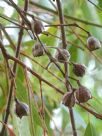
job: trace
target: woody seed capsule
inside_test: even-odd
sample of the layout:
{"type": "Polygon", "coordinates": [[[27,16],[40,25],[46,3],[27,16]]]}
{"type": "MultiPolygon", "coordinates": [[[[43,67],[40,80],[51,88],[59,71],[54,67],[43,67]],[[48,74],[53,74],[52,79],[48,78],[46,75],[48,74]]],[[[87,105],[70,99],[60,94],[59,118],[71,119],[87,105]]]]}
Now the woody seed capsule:
{"type": "Polygon", "coordinates": [[[85,75],[86,69],[85,65],[74,63],[73,66],[73,71],[75,75],[79,77],[83,77],[85,75]]]}
{"type": "Polygon", "coordinates": [[[64,49],[58,49],[57,54],[56,53],[55,57],[57,60],[58,61],[62,63],[67,62],[70,58],[70,52],[69,54],[68,50],[64,49]]]}
{"type": "Polygon", "coordinates": [[[91,92],[85,87],[81,85],[77,90],[76,88],[76,98],[79,102],[80,103],[84,103],[88,101],[88,100],[92,98],[91,92]]]}
{"type": "Polygon", "coordinates": [[[100,48],[101,46],[101,45],[100,41],[96,38],[92,36],[90,36],[87,40],[87,45],[89,50],[92,51],[93,51],[100,48]]]}
{"type": "Polygon", "coordinates": [[[44,55],[45,53],[43,48],[40,43],[36,43],[33,48],[32,51],[34,57],[39,57],[44,55]]]}
{"type": "Polygon", "coordinates": [[[63,97],[62,104],[63,104],[68,107],[71,108],[75,105],[75,100],[74,93],[72,92],[68,92],[66,93],[65,93],[63,97]]]}
{"type": "Polygon", "coordinates": [[[15,105],[15,112],[18,117],[21,118],[24,116],[28,116],[29,112],[29,108],[27,104],[19,101],[18,99],[15,99],[16,104],[15,105]]]}
{"type": "Polygon", "coordinates": [[[44,31],[44,27],[41,21],[37,20],[35,20],[34,23],[34,31],[36,34],[40,34],[44,31]]]}

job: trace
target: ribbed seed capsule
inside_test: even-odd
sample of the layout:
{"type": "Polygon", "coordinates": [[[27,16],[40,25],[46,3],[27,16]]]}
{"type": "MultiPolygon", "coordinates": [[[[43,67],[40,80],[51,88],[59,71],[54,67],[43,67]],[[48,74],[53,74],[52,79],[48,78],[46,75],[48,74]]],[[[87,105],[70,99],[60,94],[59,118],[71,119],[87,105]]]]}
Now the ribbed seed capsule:
{"type": "Polygon", "coordinates": [[[90,36],[87,40],[87,45],[89,50],[92,51],[93,51],[100,48],[101,46],[101,44],[99,40],[92,36],[90,36]]]}
{"type": "Polygon", "coordinates": [[[28,116],[29,114],[29,108],[27,104],[19,101],[18,99],[15,99],[16,104],[15,105],[15,112],[18,117],[21,118],[24,116],[28,116]]]}
{"type": "Polygon", "coordinates": [[[65,93],[63,97],[62,104],[63,104],[68,107],[71,108],[75,105],[75,97],[73,92],[69,92],[65,93]]]}
{"type": "Polygon", "coordinates": [[[44,27],[41,21],[38,20],[34,20],[34,31],[36,34],[40,34],[44,31],[44,27]]]}
{"type": "Polygon", "coordinates": [[[67,62],[70,58],[70,52],[69,54],[68,50],[64,49],[58,49],[57,53],[56,53],[55,57],[57,60],[58,61],[62,63],[67,62]]]}
{"type": "Polygon", "coordinates": [[[88,100],[92,98],[91,92],[85,87],[81,85],[77,90],[76,88],[76,99],[77,99],[79,103],[84,103],[88,101],[88,100]]]}
{"type": "Polygon", "coordinates": [[[36,43],[33,48],[32,51],[34,57],[39,57],[44,55],[45,53],[43,48],[40,43],[36,43]]]}
{"type": "Polygon", "coordinates": [[[85,65],[74,63],[73,66],[73,71],[75,75],[79,77],[83,77],[85,75],[86,69],[85,65]]]}

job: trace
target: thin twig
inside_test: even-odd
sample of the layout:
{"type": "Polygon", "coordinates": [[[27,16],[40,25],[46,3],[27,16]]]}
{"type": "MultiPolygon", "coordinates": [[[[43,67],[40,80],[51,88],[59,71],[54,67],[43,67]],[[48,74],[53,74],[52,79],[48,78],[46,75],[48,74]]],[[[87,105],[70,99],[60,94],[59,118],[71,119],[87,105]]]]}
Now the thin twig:
{"type": "Polygon", "coordinates": [[[77,104],[88,112],[97,118],[102,120],[102,114],[98,114],[98,113],[90,109],[84,105],[79,103],[77,103],[77,104]]]}
{"type": "Polygon", "coordinates": [[[67,27],[72,26],[77,27],[81,29],[89,35],[87,36],[90,36],[90,32],[89,32],[77,24],[75,23],[71,23],[73,24],[60,24],[50,25],[46,25],[43,27],[52,27],[65,26],[67,27]]]}
{"type": "MultiPolygon", "coordinates": [[[[49,32],[45,31],[46,32],[41,33],[48,36],[50,35],[51,36],[59,39],[62,40],[62,38],[53,34],[49,32]]],[[[79,46],[76,44],[70,41],[65,41],[72,46],[72,45],[77,48],[81,49],[83,51],[85,50],[80,46],[79,46]]]]}

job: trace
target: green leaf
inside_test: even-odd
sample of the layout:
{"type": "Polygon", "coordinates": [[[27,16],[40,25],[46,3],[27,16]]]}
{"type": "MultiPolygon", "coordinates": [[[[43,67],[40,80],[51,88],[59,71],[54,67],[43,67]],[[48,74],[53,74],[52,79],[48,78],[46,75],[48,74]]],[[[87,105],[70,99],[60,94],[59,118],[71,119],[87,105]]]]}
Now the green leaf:
{"type": "Polygon", "coordinates": [[[38,125],[42,127],[41,119],[38,112],[34,103],[32,103],[32,115],[33,113],[32,117],[33,115],[33,120],[34,124],[38,125]]]}
{"type": "Polygon", "coordinates": [[[20,66],[18,66],[17,72],[17,76],[23,83],[24,79],[24,71],[22,67],[20,66]]]}
{"type": "Polygon", "coordinates": [[[17,88],[16,91],[17,98],[18,98],[22,101],[27,102],[27,92],[26,87],[20,79],[21,78],[17,78],[16,83],[17,88]]]}
{"type": "Polygon", "coordinates": [[[86,128],[84,136],[96,136],[96,131],[95,133],[96,128],[94,127],[92,123],[89,122],[86,128]]]}

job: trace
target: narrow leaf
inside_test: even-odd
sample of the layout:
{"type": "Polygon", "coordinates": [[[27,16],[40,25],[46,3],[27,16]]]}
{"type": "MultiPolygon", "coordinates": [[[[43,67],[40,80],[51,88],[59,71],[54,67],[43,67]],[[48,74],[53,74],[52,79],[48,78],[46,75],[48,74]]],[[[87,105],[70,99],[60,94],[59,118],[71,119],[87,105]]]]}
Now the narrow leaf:
{"type": "Polygon", "coordinates": [[[86,128],[84,136],[96,136],[95,128],[94,128],[93,124],[89,122],[86,128]]]}

